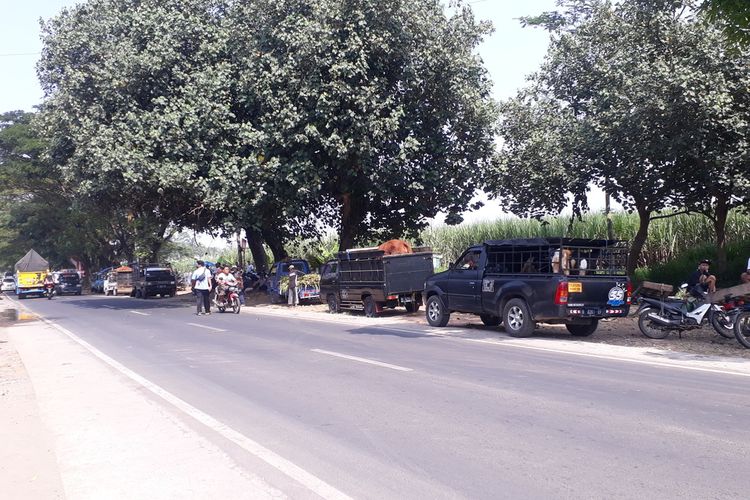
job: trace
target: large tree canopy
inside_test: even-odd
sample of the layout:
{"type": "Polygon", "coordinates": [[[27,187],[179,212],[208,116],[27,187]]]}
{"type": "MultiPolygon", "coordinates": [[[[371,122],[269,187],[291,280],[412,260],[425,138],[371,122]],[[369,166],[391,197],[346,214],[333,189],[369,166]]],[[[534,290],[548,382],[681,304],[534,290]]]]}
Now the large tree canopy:
{"type": "Polygon", "coordinates": [[[262,134],[263,161],[274,162],[271,194],[280,194],[289,216],[300,218],[311,212],[324,222],[340,229],[341,248],[380,233],[391,236],[415,231],[442,209],[456,222],[476,190],[477,173],[492,157],[495,108],[490,96],[491,83],[475,50],[490,26],[476,22],[467,7],[448,18],[439,0],[377,0],[261,1],[240,4],[233,29],[240,67],[252,69],[241,75],[240,95],[245,97],[243,113],[253,117],[262,134]]]}
{"type": "Polygon", "coordinates": [[[475,21],[469,7],[459,8],[449,17],[439,0],[259,0],[252,2],[225,0],[93,0],[62,13],[44,26],[44,51],[38,70],[48,97],[42,109],[44,129],[53,144],[53,156],[68,180],[78,182],[80,192],[126,207],[139,218],[152,218],[181,226],[195,226],[207,220],[256,231],[267,240],[315,232],[322,223],[339,228],[342,248],[381,233],[392,237],[417,230],[443,209],[455,223],[476,190],[477,171],[490,161],[493,150],[495,111],[488,74],[474,50],[491,26],[475,21]]]}
{"type": "Polygon", "coordinates": [[[690,3],[674,0],[643,2],[634,0],[616,3],[604,0],[569,1],[567,10],[526,20],[532,24],[542,24],[552,32],[552,41],[544,65],[533,78],[534,85],[504,105],[502,129],[504,142],[499,162],[499,175],[490,186],[501,196],[508,197],[515,212],[535,216],[562,211],[572,193],[576,208],[585,209],[585,192],[590,183],[598,184],[627,208],[639,214],[641,225],[633,243],[630,266],[633,271],[654,212],[671,207],[724,213],[716,219],[726,221],[726,208],[747,202],[748,153],[747,144],[748,109],[745,91],[749,83],[746,57],[726,50],[719,30],[696,19],[690,3]],[[535,183],[510,182],[519,178],[538,179],[535,183]]]}

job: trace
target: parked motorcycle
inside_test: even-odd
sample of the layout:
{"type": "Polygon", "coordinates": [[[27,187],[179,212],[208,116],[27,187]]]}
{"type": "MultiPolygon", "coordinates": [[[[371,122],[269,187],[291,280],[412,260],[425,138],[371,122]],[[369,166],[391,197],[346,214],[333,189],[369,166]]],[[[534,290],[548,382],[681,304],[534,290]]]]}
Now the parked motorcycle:
{"type": "Polygon", "coordinates": [[[45,295],[47,296],[48,300],[52,299],[54,293],[54,289],[55,285],[51,283],[47,284],[45,284],[45,295]]]}
{"type": "Polygon", "coordinates": [[[741,303],[737,310],[738,312],[734,322],[734,333],[735,337],[740,344],[746,348],[750,349],[750,303],[741,303]]]}
{"type": "Polygon", "coordinates": [[[239,296],[240,290],[234,286],[230,286],[225,289],[223,294],[217,294],[215,303],[220,313],[224,313],[227,309],[231,308],[233,313],[239,314],[241,307],[239,296]]]}
{"type": "MultiPolygon", "coordinates": [[[[705,297],[699,298],[693,297],[686,299],[669,299],[664,300],[646,297],[641,297],[638,315],[638,327],[644,335],[653,339],[664,339],[673,331],[683,331],[701,328],[705,323],[709,323],[720,335],[726,338],[735,338],[734,327],[734,320],[737,312],[731,311],[720,304],[714,304],[707,301],[705,297]]],[[[682,285],[683,291],[687,285],[682,285]]]]}

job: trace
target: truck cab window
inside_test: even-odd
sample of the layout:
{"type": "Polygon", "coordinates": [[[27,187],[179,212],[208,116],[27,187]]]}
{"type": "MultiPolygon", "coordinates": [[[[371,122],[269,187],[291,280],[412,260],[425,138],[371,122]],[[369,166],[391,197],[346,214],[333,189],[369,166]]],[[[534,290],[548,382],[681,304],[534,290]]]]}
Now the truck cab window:
{"type": "Polygon", "coordinates": [[[473,250],[465,253],[458,261],[455,268],[461,270],[474,270],[478,269],[479,261],[481,254],[481,252],[477,250],[473,250]]]}

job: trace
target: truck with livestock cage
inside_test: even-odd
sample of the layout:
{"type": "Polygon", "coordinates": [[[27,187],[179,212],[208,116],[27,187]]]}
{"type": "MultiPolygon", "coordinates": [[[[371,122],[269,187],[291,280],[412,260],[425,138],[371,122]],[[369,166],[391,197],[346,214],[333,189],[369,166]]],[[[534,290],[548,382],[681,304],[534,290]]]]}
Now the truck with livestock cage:
{"type": "Polygon", "coordinates": [[[496,326],[502,323],[507,333],[515,337],[526,337],[532,335],[538,322],[564,324],[573,336],[586,336],[594,334],[600,319],[626,317],[631,303],[632,286],[626,271],[628,248],[627,242],[613,240],[562,238],[531,238],[526,239],[492,240],[468,248],[448,270],[430,277],[425,285],[426,317],[430,325],[439,327],[446,326],[453,312],[478,314],[485,325],[496,326]]]}
{"type": "Polygon", "coordinates": [[[321,270],[321,297],[327,302],[330,313],[336,313],[342,310],[361,310],[369,317],[375,316],[386,308],[405,307],[408,313],[418,311],[423,302],[423,293],[425,280],[434,273],[432,250],[427,247],[415,248],[413,253],[387,254],[383,250],[376,248],[352,249],[337,253],[335,260],[327,262],[321,270]]]}

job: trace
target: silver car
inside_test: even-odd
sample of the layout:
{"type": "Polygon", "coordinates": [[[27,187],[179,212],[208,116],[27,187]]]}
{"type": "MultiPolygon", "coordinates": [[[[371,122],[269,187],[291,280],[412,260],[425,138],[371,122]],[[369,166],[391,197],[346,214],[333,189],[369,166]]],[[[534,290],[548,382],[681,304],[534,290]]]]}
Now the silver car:
{"type": "Polygon", "coordinates": [[[11,277],[4,277],[2,283],[0,286],[0,291],[4,292],[9,291],[15,291],[16,288],[15,279],[11,277]]]}

